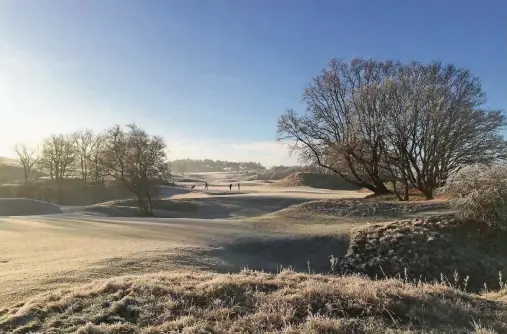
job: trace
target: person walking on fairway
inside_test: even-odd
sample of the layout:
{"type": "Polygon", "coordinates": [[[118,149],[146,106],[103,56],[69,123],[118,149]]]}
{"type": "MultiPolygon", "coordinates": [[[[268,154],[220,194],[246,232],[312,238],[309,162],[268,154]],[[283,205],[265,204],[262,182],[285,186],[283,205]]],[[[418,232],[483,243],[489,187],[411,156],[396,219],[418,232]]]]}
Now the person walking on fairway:
{"type": "Polygon", "coordinates": [[[205,188],[203,189],[207,190],[208,188],[208,184],[209,183],[205,182],[205,188]]]}
{"type": "Polygon", "coordinates": [[[232,188],[232,182],[229,186],[231,192],[232,188]]]}
{"type": "Polygon", "coordinates": [[[238,181],[237,185],[239,191],[240,189],[240,183],[238,181]]]}

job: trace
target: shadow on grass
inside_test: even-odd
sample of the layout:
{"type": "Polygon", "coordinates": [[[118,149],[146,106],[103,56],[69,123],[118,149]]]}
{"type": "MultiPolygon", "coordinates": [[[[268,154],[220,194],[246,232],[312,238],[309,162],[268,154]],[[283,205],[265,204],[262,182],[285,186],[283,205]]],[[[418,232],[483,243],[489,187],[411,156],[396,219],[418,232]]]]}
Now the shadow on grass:
{"type": "MultiPolygon", "coordinates": [[[[310,199],[294,198],[282,198],[274,196],[232,196],[178,199],[174,200],[168,199],[154,199],[152,205],[156,216],[161,217],[171,217],[178,218],[187,217],[191,218],[212,219],[239,217],[252,217],[274,212],[288,207],[295,204],[299,204],[310,201],[310,199]]],[[[137,201],[130,199],[128,200],[121,200],[105,203],[109,205],[98,205],[83,207],[75,207],[67,208],[66,212],[71,213],[78,212],[82,212],[113,217],[123,217],[136,216],[138,210],[136,206],[137,201]]]]}
{"type": "Polygon", "coordinates": [[[283,198],[272,196],[241,196],[239,197],[229,197],[192,199],[191,201],[199,205],[199,210],[200,218],[206,219],[239,217],[252,217],[274,212],[288,207],[295,204],[299,204],[310,201],[309,199],[295,198],[283,198]]]}
{"type": "MultiPolygon", "coordinates": [[[[223,263],[227,264],[226,271],[236,272],[246,267],[250,269],[276,272],[282,268],[292,267],[294,270],[307,272],[309,269],[313,272],[323,273],[330,271],[330,255],[340,258],[345,255],[348,247],[348,241],[346,238],[337,236],[314,236],[310,237],[277,238],[267,239],[242,239],[205,252],[203,255],[213,258],[220,259],[223,263]]],[[[183,261],[186,259],[180,257],[178,261],[183,261]]]]}
{"type": "Polygon", "coordinates": [[[194,269],[225,273],[238,272],[245,268],[268,272],[278,272],[282,268],[291,267],[294,271],[308,272],[310,267],[311,273],[331,273],[330,255],[342,259],[348,249],[348,239],[336,236],[314,236],[302,238],[241,239],[230,243],[204,248],[189,248],[171,249],[163,251],[152,251],[139,253],[133,256],[111,258],[97,262],[84,270],[70,271],[49,279],[46,283],[65,283],[117,276],[126,275],[151,273],[170,270],[187,269],[194,269]]]}

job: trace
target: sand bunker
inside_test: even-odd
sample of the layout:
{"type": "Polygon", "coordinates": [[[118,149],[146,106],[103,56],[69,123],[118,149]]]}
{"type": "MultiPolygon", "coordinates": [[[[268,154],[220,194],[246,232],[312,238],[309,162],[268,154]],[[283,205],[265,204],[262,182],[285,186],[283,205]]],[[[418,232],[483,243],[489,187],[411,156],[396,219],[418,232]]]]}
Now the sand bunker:
{"type": "Polygon", "coordinates": [[[45,202],[36,200],[20,198],[0,198],[0,216],[14,216],[35,215],[39,215],[54,214],[61,213],[61,209],[60,206],[45,202]]]}

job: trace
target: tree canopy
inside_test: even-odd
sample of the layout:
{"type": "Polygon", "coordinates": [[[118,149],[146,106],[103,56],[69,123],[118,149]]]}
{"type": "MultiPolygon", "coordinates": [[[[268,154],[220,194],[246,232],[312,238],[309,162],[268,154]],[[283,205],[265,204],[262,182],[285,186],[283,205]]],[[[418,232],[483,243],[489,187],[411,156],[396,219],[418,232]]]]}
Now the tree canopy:
{"type": "Polygon", "coordinates": [[[439,62],[426,64],[415,62],[407,64],[391,61],[378,61],[370,59],[354,59],[350,62],[332,59],[327,67],[308,84],[303,93],[303,100],[306,105],[306,112],[301,115],[290,109],[278,118],[278,140],[289,142],[292,151],[304,162],[314,164],[339,175],[350,182],[369,189],[377,194],[388,193],[385,181],[400,182],[405,190],[404,195],[396,193],[402,199],[407,199],[407,190],[409,185],[419,189],[428,199],[433,198],[434,190],[444,185],[448,176],[467,165],[475,163],[490,164],[506,157],[506,142],[498,131],[507,124],[504,111],[484,108],[485,96],[479,79],[468,70],[439,62]]]}

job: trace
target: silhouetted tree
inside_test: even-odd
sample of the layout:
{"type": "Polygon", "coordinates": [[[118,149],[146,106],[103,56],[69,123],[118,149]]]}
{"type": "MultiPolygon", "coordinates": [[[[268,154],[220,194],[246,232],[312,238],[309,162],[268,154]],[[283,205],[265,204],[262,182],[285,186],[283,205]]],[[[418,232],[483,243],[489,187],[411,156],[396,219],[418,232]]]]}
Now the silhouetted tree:
{"type": "Polygon", "coordinates": [[[152,198],[158,181],[167,177],[169,173],[169,165],[166,160],[166,145],[162,137],[149,135],[148,133],[134,124],[130,124],[123,128],[119,126],[115,126],[106,131],[103,136],[103,148],[99,158],[101,167],[106,174],[123,183],[137,198],[139,208],[142,215],[153,215],[152,204],[152,198]]]}
{"type": "Polygon", "coordinates": [[[452,64],[446,65],[439,62],[424,64],[414,62],[403,67],[397,76],[381,87],[384,92],[386,109],[383,113],[384,141],[386,164],[394,167],[405,183],[409,183],[422,192],[427,199],[432,199],[436,189],[445,185],[447,178],[467,165],[480,164],[490,165],[506,157],[506,143],[499,131],[506,123],[505,113],[501,110],[492,110],[481,108],[485,101],[485,96],[479,79],[471,74],[469,70],[458,68],[452,64]]]}
{"type": "Polygon", "coordinates": [[[40,165],[44,170],[50,174],[51,179],[57,181],[58,189],[58,203],[62,203],[62,193],[63,183],[65,179],[71,176],[74,172],[75,163],[77,158],[77,153],[71,137],[67,135],[52,135],[43,142],[40,160],[40,165]]]}
{"type": "Polygon", "coordinates": [[[22,166],[24,170],[24,177],[25,183],[30,175],[32,169],[37,162],[38,159],[37,154],[35,149],[29,149],[25,144],[19,144],[14,147],[14,150],[18,156],[18,161],[22,166]]]}
{"type": "Polygon", "coordinates": [[[303,98],[307,108],[305,114],[300,116],[293,110],[287,110],[278,120],[278,140],[289,143],[292,152],[296,153],[302,161],[322,167],[337,174],[349,182],[368,189],[377,194],[389,193],[384,183],[387,175],[381,166],[382,144],[382,125],[379,110],[381,97],[375,91],[367,88],[378,85],[395,73],[399,65],[392,62],[379,62],[372,60],[355,59],[349,63],[332,59],[328,67],[305,88],[303,98]]]}
{"type": "Polygon", "coordinates": [[[93,131],[89,130],[80,130],[75,132],[71,135],[75,149],[77,153],[77,159],[78,165],[83,183],[87,185],[89,174],[89,165],[90,157],[94,142],[95,138],[93,131]]]}
{"type": "Polygon", "coordinates": [[[436,62],[424,64],[414,62],[407,65],[398,62],[355,59],[348,63],[331,59],[328,67],[308,85],[303,94],[307,109],[305,115],[299,115],[293,110],[289,110],[278,119],[278,140],[286,141],[302,161],[319,166],[339,175],[349,182],[369,189],[377,194],[387,193],[385,181],[390,179],[395,185],[395,192],[400,199],[408,199],[409,184],[418,189],[429,199],[433,198],[434,191],[445,184],[447,177],[467,165],[476,163],[491,164],[506,157],[506,142],[498,131],[507,124],[503,110],[489,110],[482,108],[485,98],[479,79],[466,70],[436,62]],[[401,182],[403,193],[398,193],[396,182],[401,182]]]}

